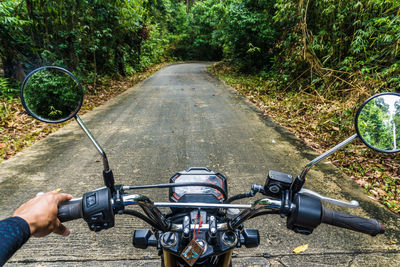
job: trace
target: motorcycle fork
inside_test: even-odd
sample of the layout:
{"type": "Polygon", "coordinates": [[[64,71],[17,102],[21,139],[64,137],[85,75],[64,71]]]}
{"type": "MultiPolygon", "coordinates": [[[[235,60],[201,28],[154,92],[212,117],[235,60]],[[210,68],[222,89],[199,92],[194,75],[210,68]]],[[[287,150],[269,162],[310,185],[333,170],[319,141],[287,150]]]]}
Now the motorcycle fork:
{"type": "Polygon", "coordinates": [[[174,255],[164,250],[163,251],[164,267],[176,267],[176,260],[174,255]]]}
{"type": "Polygon", "coordinates": [[[223,256],[223,258],[222,267],[227,267],[231,266],[231,261],[233,250],[232,248],[231,250],[227,251],[223,256]]]}
{"type": "MultiPolygon", "coordinates": [[[[176,265],[176,256],[164,250],[163,251],[164,267],[175,267],[176,265]]],[[[220,267],[227,267],[231,266],[231,261],[233,250],[234,249],[227,251],[226,253],[222,255],[222,260],[221,264],[217,265],[220,267]]]]}

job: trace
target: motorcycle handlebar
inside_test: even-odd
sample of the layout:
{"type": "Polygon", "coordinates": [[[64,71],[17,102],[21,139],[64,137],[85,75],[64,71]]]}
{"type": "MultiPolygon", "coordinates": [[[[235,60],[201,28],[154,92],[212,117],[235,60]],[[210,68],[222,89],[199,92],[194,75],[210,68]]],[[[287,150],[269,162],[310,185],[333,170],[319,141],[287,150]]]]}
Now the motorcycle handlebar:
{"type": "MultiPolygon", "coordinates": [[[[292,211],[294,218],[294,224],[302,223],[301,225],[307,224],[314,228],[321,222],[335,226],[352,230],[368,234],[374,236],[385,232],[385,227],[376,220],[364,218],[357,216],[333,210],[323,208],[323,207],[319,205],[321,214],[319,219],[308,216],[304,216],[304,212],[308,213],[316,208],[312,205],[308,206],[304,198],[301,202],[295,203],[297,212],[292,211]],[[310,221],[304,222],[305,217],[312,221],[310,225],[310,221]],[[303,218],[303,221],[298,219],[299,216],[303,218]],[[319,223],[314,220],[320,221],[319,223]]],[[[207,208],[213,207],[215,205],[215,208],[231,208],[232,206],[247,209],[235,218],[240,224],[252,216],[255,212],[261,208],[270,209],[279,209],[281,201],[269,199],[260,199],[251,205],[235,204],[237,205],[228,204],[206,204],[207,208]]],[[[69,201],[64,204],[59,206],[58,217],[61,222],[65,222],[85,217],[88,217],[83,215],[82,198],[78,198],[69,201]]],[[[190,204],[196,204],[196,207],[203,203],[155,203],[154,207],[166,205],[167,206],[172,206],[177,205],[188,208],[194,206],[190,204]]],[[[127,199],[135,200],[132,204],[137,200],[143,198],[143,196],[137,195],[131,195],[124,197],[124,206],[131,204],[128,200],[127,199]]],[[[149,205],[153,206],[153,202],[149,205]]]]}
{"type": "Polygon", "coordinates": [[[369,219],[337,211],[328,209],[323,209],[321,221],[324,223],[339,227],[348,229],[360,232],[374,236],[378,234],[383,234],[385,231],[385,227],[376,220],[374,219],[369,219]]]}
{"type": "Polygon", "coordinates": [[[77,199],[73,199],[58,207],[58,214],[57,216],[61,222],[65,222],[81,218],[83,217],[82,210],[82,200],[83,199],[79,198],[77,199]]]}

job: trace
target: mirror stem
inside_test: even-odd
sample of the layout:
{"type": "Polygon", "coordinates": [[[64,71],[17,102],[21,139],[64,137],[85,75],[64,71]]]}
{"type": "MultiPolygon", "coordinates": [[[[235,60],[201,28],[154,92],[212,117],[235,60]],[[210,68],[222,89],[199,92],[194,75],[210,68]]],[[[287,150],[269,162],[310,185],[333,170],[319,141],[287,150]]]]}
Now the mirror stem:
{"type": "Polygon", "coordinates": [[[75,115],[75,118],[79,125],[85,133],[89,138],[101,156],[103,161],[104,171],[108,171],[110,170],[106,154],[105,153],[101,147],[94,138],[83,122],[78,115],[75,115]]]}
{"type": "Polygon", "coordinates": [[[314,165],[318,163],[322,160],[329,156],[333,153],[342,148],[350,143],[356,138],[359,136],[356,134],[354,134],[354,135],[345,140],[331,149],[327,151],[313,160],[308,163],[300,175],[300,179],[304,180],[305,177],[308,172],[314,165]]]}
{"type": "Polygon", "coordinates": [[[101,156],[103,161],[104,170],[103,171],[103,177],[105,185],[109,188],[112,194],[116,193],[115,192],[114,183],[114,179],[112,171],[109,167],[107,157],[104,151],[94,138],[83,122],[78,115],[75,115],[75,118],[79,125],[85,133],[89,138],[101,156]]]}

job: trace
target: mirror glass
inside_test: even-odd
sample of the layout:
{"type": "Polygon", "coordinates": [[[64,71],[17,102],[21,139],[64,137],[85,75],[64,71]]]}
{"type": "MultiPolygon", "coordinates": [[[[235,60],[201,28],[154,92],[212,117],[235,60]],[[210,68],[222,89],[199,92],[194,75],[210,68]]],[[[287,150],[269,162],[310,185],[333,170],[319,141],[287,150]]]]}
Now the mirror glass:
{"type": "Polygon", "coordinates": [[[357,113],[356,120],[356,129],[359,136],[366,145],[376,150],[383,152],[396,152],[400,151],[400,94],[394,93],[382,93],[374,96],[367,100],[360,108],[357,113]]]}
{"type": "Polygon", "coordinates": [[[35,70],[28,74],[21,87],[21,98],[24,106],[29,113],[34,117],[42,121],[54,123],[57,122],[62,122],[74,117],[81,107],[83,99],[83,90],[79,82],[73,74],[66,70],[58,67],[50,66],[46,66],[35,70]]]}

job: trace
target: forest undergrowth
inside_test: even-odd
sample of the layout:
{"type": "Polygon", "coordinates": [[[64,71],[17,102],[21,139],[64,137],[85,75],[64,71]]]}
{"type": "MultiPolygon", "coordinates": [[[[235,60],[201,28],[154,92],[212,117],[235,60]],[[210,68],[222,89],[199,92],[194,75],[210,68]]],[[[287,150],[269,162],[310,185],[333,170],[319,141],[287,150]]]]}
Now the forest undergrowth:
{"type": "MultiPolygon", "coordinates": [[[[264,80],[255,75],[243,74],[227,63],[219,62],[210,67],[209,70],[238,91],[261,109],[265,115],[273,118],[277,123],[286,128],[311,147],[321,154],[355,133],[354,124],[354,119],[357,108],[374,92],[360,89],[347,90],[346,97],[337,97],[322,95],[317,91],[311,92],[304,90],[283,90],[277,86],[274,80],[264,80]]],[[[382,203],[395,213],[400,213],[400,168],[399,164],[400,156],[396,154],[390,154],[378,153],[366,147],[359,139],[331,156],[327,159],[358,183],[370,197],[382,203]]]]}

